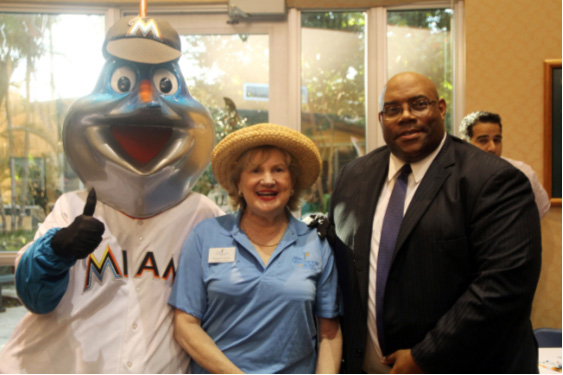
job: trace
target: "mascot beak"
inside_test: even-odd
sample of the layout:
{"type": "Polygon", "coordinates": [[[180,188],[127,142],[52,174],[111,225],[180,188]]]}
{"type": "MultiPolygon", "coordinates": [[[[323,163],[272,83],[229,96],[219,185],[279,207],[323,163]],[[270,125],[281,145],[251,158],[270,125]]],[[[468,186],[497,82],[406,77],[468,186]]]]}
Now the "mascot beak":
{"type": "Polygon", "coordinates": [[[147,104],[145,103],[150,103],[153,99],[153,95],[154,93],[151,82],[145,79],[140,82],[139,87],[139,98],[142,103],[147,104]]]}

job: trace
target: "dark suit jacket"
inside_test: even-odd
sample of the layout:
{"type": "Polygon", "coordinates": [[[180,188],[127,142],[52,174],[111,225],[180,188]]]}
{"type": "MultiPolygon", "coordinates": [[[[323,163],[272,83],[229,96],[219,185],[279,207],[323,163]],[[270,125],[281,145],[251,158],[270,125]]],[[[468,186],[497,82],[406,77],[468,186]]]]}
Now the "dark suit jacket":
{"type": "MultiPolygon", "coordinates": [[[[454,137],[448,136],[443,147],[423,178],[409,206],[400,229],[386,288],[384,304],[384,321],[387,355],[399,349],[411,349],[414,358],[424,371],[435,373],[537,373],[537,348],[530,320],[531,307],[541,267],[541,239],[539,215],[528,179],[522,173],[500,158],[488,154],[454,137]]],[[[344,341],[344,372],[362,373],[367,330],[367,311],[370,245],[374,212],[388,169],[390,151],[384,146],[346,165],[337,179],[329,214],[336,226],[336,233],[345,245],[334,244],[334,249],[344,301],[344,316],[342,322],[344,341]]]]}

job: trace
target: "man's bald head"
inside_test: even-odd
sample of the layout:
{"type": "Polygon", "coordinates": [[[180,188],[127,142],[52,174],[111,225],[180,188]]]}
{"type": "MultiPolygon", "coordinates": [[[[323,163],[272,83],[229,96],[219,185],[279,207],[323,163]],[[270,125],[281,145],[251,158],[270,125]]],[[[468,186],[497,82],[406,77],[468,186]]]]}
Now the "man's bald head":
{"type": "Polygon", "coordinates": [[[385,101],[385,94],[389,86],[393,87],[396,86],[400,87],[405,86],[413,85],[414,82],[418,85],[422,85],[428,92],[428,93],[432,95],[432,99],[439,100],[439,95],[435,85],[430,79],[423,75],[415,72],[404,72],[397,74],[388,80],[383,89],[380,96],[379,101],[379,108],[382,109],[384,105],[385,101]]]}

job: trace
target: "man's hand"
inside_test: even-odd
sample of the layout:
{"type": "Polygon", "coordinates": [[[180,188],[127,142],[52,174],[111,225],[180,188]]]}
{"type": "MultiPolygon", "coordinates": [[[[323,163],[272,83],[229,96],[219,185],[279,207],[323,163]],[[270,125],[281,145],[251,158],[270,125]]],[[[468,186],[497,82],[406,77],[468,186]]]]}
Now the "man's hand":
{"type": "Polygon", "coordinates": [[[93,217],[97,200],[95,190],[92,188],[87,198],[82,215],[76,217],[71,225],[58,231],[53,237],[51,241],[51,246],[55,254],[63,256],[74,257],[80,259],[86,258],[89,254],[93,252],[101,242],[105,228],[103,223],[93,217]]]}
{"type": "Polygon", "coordinates": [[[321,239],[327,238],[330,242],[336,238],[335,226],[327,217],[321,214],[313,214],[315,215],[310,215],[306,218],[304,220],[310,228],[316,228],[318,234],[321,239]]]}
{"type": "Polygon", "coordinates": [[[382,359],[382,363],[392,366],[390,373],[408,374],[425,373],[418,365],[415,361],[409,348],[404,350],[399,350],[387,356],[382,359]]]}

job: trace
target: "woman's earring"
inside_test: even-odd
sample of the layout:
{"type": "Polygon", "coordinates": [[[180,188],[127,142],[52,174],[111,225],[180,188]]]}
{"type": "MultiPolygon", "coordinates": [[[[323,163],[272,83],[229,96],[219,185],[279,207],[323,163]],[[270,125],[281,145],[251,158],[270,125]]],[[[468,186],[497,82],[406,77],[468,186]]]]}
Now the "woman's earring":
{"type": "Polygon", "coordinates": [[[293,188],[290,193],[290,196],[294,196],[294,192],[295,192],[293,188]]]}
{"type": "Polygon", "coordinates": [[[243,197],[243,195],[242,191],[239,191],[238,193],[239,197],[243,197]]]}

